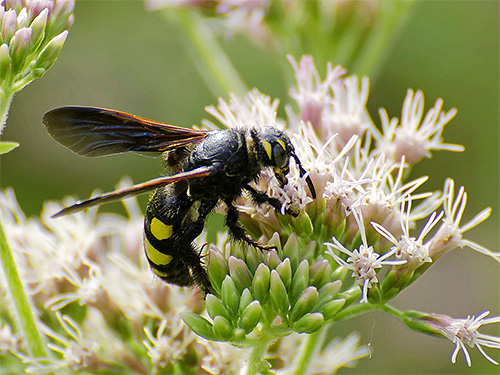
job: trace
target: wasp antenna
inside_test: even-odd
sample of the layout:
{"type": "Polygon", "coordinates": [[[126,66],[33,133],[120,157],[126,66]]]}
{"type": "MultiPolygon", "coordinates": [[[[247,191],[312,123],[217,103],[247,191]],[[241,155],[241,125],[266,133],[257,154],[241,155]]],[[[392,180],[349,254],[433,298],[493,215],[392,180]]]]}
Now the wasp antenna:
{"type": "MultiPolygon", "coordinates": [[[[308,174],[305,179],[313,199],[316,199],[316,191],[313,183],[311,178],[310,178],[308,174]]],[[[292,154],[292,155],[296,162],[299,168],[300,173],[300,177],[302,177],[307,173],[305,169],[303,168],[301,163],[300,160],[296,154],[292,154]]]]}

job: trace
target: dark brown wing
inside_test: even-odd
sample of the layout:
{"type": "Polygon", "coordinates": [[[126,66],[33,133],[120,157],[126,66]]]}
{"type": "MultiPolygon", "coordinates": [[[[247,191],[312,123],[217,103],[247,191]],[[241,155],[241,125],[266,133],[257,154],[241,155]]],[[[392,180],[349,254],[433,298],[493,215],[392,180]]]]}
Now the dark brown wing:
{"type": "Polygon", "coordinates": [[[71,206],[65,208],[52,216],[54,218],[81,211],[92,206],[99,205],[122,199],[126,197],[141,194],[165,185],[171,184],[178,181],[204,177],[212,174],[212,170],[208,167],[200,167],[193,170],[176,174],[171,176],[165,176],[154,179],[125,188],[102,194],[85,201],[80,201],[71,206]]]}
{"type": "Polygon", "coordinates": [[[98,156],[119,153],[128,151],[163,152],[201,141],[206,135],[205,131],[191,129],[165,124],[122,112],[113,110],[90,107],[61,107],[50,111],[45,114],[42,121],[49,133],[55,140],[79,155],[88,156],[98,156]]]}

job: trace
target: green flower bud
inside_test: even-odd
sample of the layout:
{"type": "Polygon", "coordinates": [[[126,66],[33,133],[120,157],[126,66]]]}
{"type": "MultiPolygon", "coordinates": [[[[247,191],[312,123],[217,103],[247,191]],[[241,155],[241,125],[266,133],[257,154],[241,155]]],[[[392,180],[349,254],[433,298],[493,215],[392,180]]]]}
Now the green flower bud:
{"type": "Polygon", "coordinates": [[[31,50],[34,51],[39,47],[43,40],[45,36],[45,31],[49,13],[49,11],[46,7],[31,23],[30,27],[32,31],[31,44],[31,50]]]}
{"type": "Polygon", "coordinates": [[[207,272],[212,285],[216,292],[220,294],[220,288],[223,281],[229,272],[229,268],[226,260],[223,256],[219,249],[215,248],[211,248],[209,252],[208,259],[207,272]]]}
{"type": "Polygon", "coordinates": [[[256,270],[259,265],[260,264],[264,262],[264,252],[251,246],[250,246],[245,254],[245,262],[249,269],[251,273],[255,273],[256,270]]]}
{"type": "Polygon", "coordinates": [[[307,314],[300,319],[294,323],[293,327],[296,332],[301,333],[312,333],[316,331],[322,327],[324,323],[324,318],[322,314],[318,312],[314,312],[316,313],[307,314]]]}
{"type": "Polygon", "coordinates": [[[11,60],[9,52],[9,48],[7,44],[3,43],[0,47],[0,82],[4,82],[6,78],[10,73],[11,69],[11,60]]]}
{"type": "Polygon", "coordinates": [[[25,64],[25,60],[30,50],[30,43],[32,30],[28,28],[23,28],[18,30],[17,30],[15,34],[11,40],[10,47],[10,53],[12,61],[12,70],[14,74],[20,72],[25,64]]]}
{"type": "Polygon", "coordinates": [[[215,319],[216,316],[222,316],[229,320],[231,320],[231,316],[227,310],[224,305],[218,298],[211,294],[208,294],[206,298],[206,308],[207,312],[212,319],[215,319]]]}
{"type": "Polygon", "coordinates": [[[245,339],[246,333],[244,329],[240,328],[235,328],[233,331],[233,341],[242,341],[245,339]]]}
{"type": "Polygon", "coordinates": [[[291,293],[290,291],[292,305],[301,294],[309,285],[309,262],[305,258],[299,265],[296,270],[293,276],[292,280],[291,293]]]}
{"type": "Polygon", "coordinates": [[[323,315],[325,320],[328,320],[333,318],[342,308],[345,304],[345,299],[336,299],[338,300],[334,300],[327,303],[322,307],[320,311],[321,311],[323,315]]]}
{"type": "Polygon", "coordinates": [[[293,269],[295,269],[299,263],[300,259],[299,245],[296,233],[292,232],[289,237],[286,243],[283,247],[283,257],[288,258],[289,258],[293,269]]]}
{"type": "Polygon", "coordinates": [[[242,291],[242,290],[251,286],[252,280],[252,276],[248,268],[244,262],[240,259],[230,256],[229,259],[229,273],[238,290],[242,291]]]}
{"type": "Polygon", "coordinates": [[[285,286],[276,270],[271,270],[270,291],[270,296],[271,304],[275,311],[277,311],[281,316],[285,316],[288,311],[289,307],[289,303],[287,291],[285,286]]]}
{"type": "Polygon", "coordinates": [[[244,311],[245,309],[253,300],[252,294],[248,288],[245,288],[242,293],[240,298],[239,309],[240,312],[244,311]]]}
{"type": "Polygon", "coordinates": [[[257,268],[254,277],[252,281],[252,288],[253,296],[257,299],[262,303],[266,302],[269,294],[270,284],[270,271],[268,267],[262,262],[257,268]]]}
{"type": "Polygon", "coordinates": [[[246,333],[250,333],[256,326],[259,322],[262,315],[262,309],[260,304],[257,300],[250,303],[246,308],[241,315],[241,318],[239,322],[239,326],[244,329],[246,333]]]}
{"type": "Polygon", "coordinates": [[[309,216],[304,210],[298,217],[296,220],[292,220],[292,222],[296,230],[300,237],[306,238],[312,235],[313,231],[314,231],[314,227],[310,217],[309,216]]]}
{"type": "Polygon", "coordinates": [[[313,264],[310,268],[310,276],[311,284],[315,285],[318,289],[325,284],[330,281],[332,270],[330,263],[326,260],[320,260],[313,264]]]}
{"type": "Polygon", "coordinates": [[[193,332],[202,337],[208,340],[217,340],[217,339],[213,332],[213,328],[212,324],[206,319],[195,313],[189,311],[181,313],[181,318],[184,322],[193,332]]]}
{"type": "Polygon", "coordinates": [[[60,53],[66,39],[68,35],[68,31],[66,30],[61,33],[53,38],[43,49],[38,56],[31,69],[36,69],[41,68],[46,71],[52,67],[60,53]]]}
{"type": "Polygon", "coordinates": [[[278,256],[276,251],[269,251],[267,254],[265,262],[270,269],[274,269],[281,263],[281,259],[278,256]]]}
{"type": "Polygon", "coordinates": [[[221,292],[221,300],[224,305],[230,314],[235,316],[237,314],[239,305],[239,292],[230,276],[226,276],[226,277],[222,283],[221,292]]]}
{"type": "Polygon", "coordinates": [[[280,277],[284,284],[287,291],[290,287],[292,279],[292,270],[290,260],[286,258],[277,266],[276,270],[280,276],[280,277]]]}
{"type": "Polygon", "coordinates": [[[327,283],[320,288],[319,291],[319,297],[317,303],[316,308],[319,309],[325,304],[329,302],[335,298],[340,289],[342,285],[341,280],[336,280],[338,281],[327,283]]]}
{"type": "Polygon", "coordinates": [[[319,294],[316,288],[311,286],[306,288],[300,296],[297,301],[294,305],[291,311],[290,316],[291,321],[296,321],[306,314],[312,311],[318,299],[319,294]]]}
{"type": "Polygon", "coordinates": [[[213,331],[214,333],[219,339],[226,340],[226,341],[231,339],[233,335],[233,328],[229,321],[225,318],[222,316],[216,316],[214,319],[213,327],[213,331]]]}

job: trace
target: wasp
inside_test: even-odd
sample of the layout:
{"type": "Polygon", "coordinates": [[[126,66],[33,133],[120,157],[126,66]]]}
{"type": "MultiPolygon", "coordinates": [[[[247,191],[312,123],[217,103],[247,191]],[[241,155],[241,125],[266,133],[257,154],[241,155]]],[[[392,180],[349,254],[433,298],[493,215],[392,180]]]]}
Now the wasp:
{"type": "MultiPolygon", "coordinates": [[[[152,271],[164,281],[181,286],[196,284],[206,294],[211,291],[211,285],[202,261],[200,253],[193,242],[203,231],[206,218],[221,201],[227,206],[225,223],[233,240],[240,241],[262,250],[272,247],[260,244],[250,237],[238,220],[239,213],[233,203],[245,190],[256,204],[268,204],[278,210],[282,207],[280,201],[249,185],[258,179],[262,169],[270,167],[282,188],[286,185],[291,157],[295,160],[300,172],[300,176],[305,178],[312,197],[316,197],[314,185],[304,169],[288,136],[274,127],[206,131],[174,126],[118,111],[91,107],[61,107],[50,111],[43,116],[43,123],[51,136],[58,142],[77,154],[89,157],[108,155],[130,151],[163,153],[166,166],[172,174],[157,178],[125,188],[105,193],[64,208],[52,217],[74,213],[92,206],[155,190],[148,203],[144,221],[144,250],[152,271]]],[[[298,212],[285,212],[296,216],[298,212]]]]}

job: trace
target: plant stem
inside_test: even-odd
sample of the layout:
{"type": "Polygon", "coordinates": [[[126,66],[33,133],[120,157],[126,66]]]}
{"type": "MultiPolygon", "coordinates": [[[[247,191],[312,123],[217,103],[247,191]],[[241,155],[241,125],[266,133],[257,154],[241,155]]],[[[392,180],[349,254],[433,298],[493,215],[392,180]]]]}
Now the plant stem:
{"type": "MultiPolygon", "coordinates": [[[[239,73],[233,65],[226,54],[217,41],[215,36],[210,29],[205,23],[201,15],[195,12],[182,10],[173,15],[180,22],[184,29],[189,43],[188,48],[188,52],[192,55],[192,59],[206,84],[212,93],[216,98],[223,97],[227,97],[231,92],[241,96],[245,94],[248,90],[239,73]]],[[[169,21],[173,20],[172,16],[172,12],[162,12],[169,21]]]]}
{"type": "Polygon", "coordinates": [[[7,287],[15,309],[11,314],[18,323],[24,335],[28,349],[32,357],[47,357],[46,347],[38,330],[34,314],[29,301],[25,292],[23,284],[19,276],[12,253],[7,241],[1,222],[0,223],[0,258],[1,266],[5,276],[7,287]]]}
{"type": "Polygon", "coordinates": [[[247,366],[243,369],[242,373],[246,375],[257,375],[268,372],[268,364],[264,357],[267,351],[268,346],[271,340],[263,334],[259,339],[250,349],[250,353],[247,362],[247,366]]]}
{"type": "Polygon", "coordinates": [[[323,342],[325,337],[326,331],[328,330],[329,324],[326,324],[322,329],[312,334],[308,335],[303,347],[301,349],[299,356],[295,362],[296,366],[293,373],[295,375],[301,375],[306,373],[311,360],[314,356],[323,342]]]}
{"type": "Polygon", "coordinates": [[[0,88],[0,135],[1,135],[6,123],[9,110],[11,104],[14,96],[14,91],[9,90],[0,88]]]}

